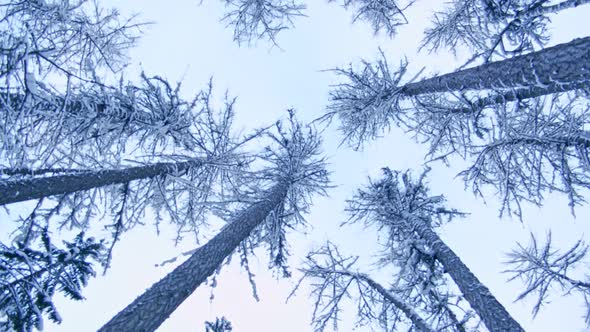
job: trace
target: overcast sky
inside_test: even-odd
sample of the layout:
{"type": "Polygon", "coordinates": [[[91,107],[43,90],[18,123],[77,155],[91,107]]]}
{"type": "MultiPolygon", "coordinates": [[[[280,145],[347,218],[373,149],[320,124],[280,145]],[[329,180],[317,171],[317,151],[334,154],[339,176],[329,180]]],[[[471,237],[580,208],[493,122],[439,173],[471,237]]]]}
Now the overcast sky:
{"type": "MultiPolygon", "coordinates": [[[[219,22],[224,10],[221,0],[206,0],[200,7],[197,0],[153,1],[138,0],[116,1],[103,1],[104,5],[120,8],[122,13],[140,13],[142,18],[157,23],[146,30],[139,46],[130,53],[133,65],[127,70],[126,79],[134,79],[142,69],[149,75],[160,75],[172,81],[183,80],[183,91],[187,96],[204,87],[211,76],[220,97],[226,89],[238,97],[236,127],[247,128],[272,123],[284,116],[286,108],[294,108],[305,122],[322,115],[328,100],[329,85],[336,82],[335,76],[322,70],[357,62],[362,58],[373,59],[381,46],[392,65],[406,57],[410,60],[410,75],[425,66],[425,74],[449,72],[462,62],[449,54],[416,55],[417,45],[433,11],[441,7],[441,1],[419,0],[408,13],[411,24],[400,28],[397,37],[375,36],[368,26],[362,23],[351,25],[351,13],[323,0],[309,0],[306,17],[295,20],[296,28],[279,34],[278,40],[281,50],[261,41],[252,48],[238,47],[232,40],[232,31],[219,22]]],[[[462,181],[453,177],[462,167],[458,162],[451,169],[437,164],[430,176],[432,194],[446,194],[450,205],[471,213],[469,217],[445,226],[440,232],[443,238],[471,269],[491,290],[527,331],[584,331],[582,299],[574,296],[567,298],[552,297],[550,302],[533,321],[530,302],[512,303],[521,286],[518,282],[507,284],[507,276],[500,273],[505,254],[518,241],[527,243],[530,230],[542,237],[551,228],[556,245],[565,246],[590,233],[589,206],[578,207],[576,219],[571,216],[564,197],[549,194],[544,209],[526,207],[522,225],[517,219],[499,219],[496,199],[489,195],[488,205],[465,190],[462,181]]],[[[368,146],[362,153],[339,146],[340,135],[332,128],[326,132],[324,149],[330,161],[333,183],[338,186],[329,192],[329,197],[318,197],[307,219],[311,226],[304,235],[292,234],[289,238],[293,247],[292,265],[295,269],[308,250],[328,239],[339,244],[343,253],[361,255],[368,262],[375,251],[376,233],[356,227],[338,227],[343,220],[344,200],[352,195],[354,189],[366,183],[368,175],[377,175],[381,167],[421,170],[426,147],[415,144],[408,136],[396,129],[368,146]]],[[[276,280],[266,268],[266,257],[262,251],[255,268],[261,302],[254,301],[245,273],[234,263],[224,269],[214,291],[215,299],[210,301],[211,288],[202,285],[161,327],[159,331],[204,331],[203,322],[224,315],[233,323],[235,331],[310,331],[311,306],[305,286],[294,300],[284,304],[295,280],[276,280]]],[[[167,228],[157,237],[149,219],[146,226],[127,233],[116,249],[111,270],[106,275],[95,278],[84,291],[87,300],[83,302],[59,300],[57,304],[64,321],[61,325],[46,324],[46,331],[85,331],[96,330],[147,288],[174,268],[174,263],[161,268],[154,265],[196,246],[193,239],[187,239],[177,247],[173,246],[174,231],[167,228]]],[[[568,10],[553,18],[551,45],[590,35],[590,5],[578,9],[568,10]]],[[[356,311],[346,312],[341,331],[351,331],[350,319],[356,311]]],[[[383,282],[387,283],[387,275],[366,269],[383,282]]]]}

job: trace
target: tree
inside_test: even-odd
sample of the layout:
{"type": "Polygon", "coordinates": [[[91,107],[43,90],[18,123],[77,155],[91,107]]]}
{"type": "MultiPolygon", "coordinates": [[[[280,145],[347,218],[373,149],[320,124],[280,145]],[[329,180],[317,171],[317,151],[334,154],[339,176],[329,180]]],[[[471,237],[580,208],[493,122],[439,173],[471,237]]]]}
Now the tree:
{"type": "Polygon", "coordinates": [[[443,196],[430,196],[425,181],[426,171],[416,180],[412,179],[409,173],[394,172],[386,168],[382,179],[370,183],[365,189],[361,189],[349,202],[348,210],[352,221],[361,221],[368,225],[376,225],[387,233],[387,248],[391,248],[389,260],[400,268],[407,268],[400,271],[400,277],[411,275],[410,281],[415,283],[416,277],[428,280],[433,271],[432,269],[424,276],[417,265],[409,264],[404,258],[411,257],[407,250],[417,250],[429,260],[431,264],[439,263],[457,286],[471,307],[478,315],[489,331],[523,331],[522,327],[515,321],[502,305],[434,231],[434,228],[463,213],[445,207],[443,196]],[[398,265],[400,256],[407,265],[398,265]],[[402,255],[395,255],[399,249],[402,255]]]}
{"type": "Polygon", "coordinates": [[[34,328],[43,330],[43,315],[48,315],[51,320],[58,323],[62,320],[52,300],[53,296],[57,293],[63,293],[66,297],[76,300],[82,300],[81,288],[86,285],[89,278],[95,275],[92,260],[99,262],[106,249],[102,242],[98,242],[91,238],[84,238],[84,233],[79,233],[72,242],[64,241],[65,249],[59,248],[52,244],[48,230],[44,229],[41,238],[40,249],[33,249],[30,245],[25,247],[21,241],[10,246],[0,243],[0,311],[7,317],[6,321],[0,321],[1,330],[30,331],[34,328]]]}
{"type": "Polygon", "coordinates": [[[571,274],[587,255],[588,247],[582,240],[578,240],[572,247],[563,252],[552,248],[551,232],[549,233],[544,244],[538,243],[537,239],[531,234],[531,240],[529,245],[525,247],[519,243],[517,248],[508,253],[508,259],[507,264],[511,267],[504,272],[512,275],[510,280],[523,279],[526,289],[515,299],[518,301],[536,294],[536,298],[532,312],[535,317],[541,308],[547,301],[550,289],[559,288],[565,296],[577,293],[584,296],[586,307],[585,319],[586,323],[590,323],[590,282],[576,279],[571,274]]]}
{"type": "Polygon", "coordinates": [[[114,72],[126,64],[126,51],[136,44],[145,22],[137,22],[136,17],[122,19],[115,9],[106,10],[93,1],[83,0],[72,1],[60,0],[48,2],[44,1],[21,1],[9,0],[0,7],[0,18],[4,24],[2,29],[7,30],[1,41],[0,56],[0,77],[5,80],[7,87],[24,87],[29,91],[34,90],[37,84],[54,74],[85,80],[92,79],[97,68],[108,68],[114,72]]]}
{"type": "Polygon", "coordinates": [[[564,100],[553,100],[547,103],[536,101],[526,103],[520,102],[511,107],[503,104],[495,109],[498,129],[494,132],[490,142],[480,146],[474,146],[471,153],[475,158],[473,164],[461,173],[467,183],[471,184],[475,193],[482,195],[482,187],[490,185],[496,188],[502,204],[501,212],[506,210],[510,213],[516,206],[515,213],[521,218],[521,201],[528,201],[541,206],[545,192],[561,192],[567,196],[572,214],[575,206],[585,201],[581,191],[590,187],[589,167],[590,137],[586,127],[589,120],[589,104],[585,98],[577,98],[564,100]]]}
{"type": "Polygon", "coordinates": [[[538,176],[522,178],[501,167],[504,159],[496,158],[496,162],[480,167],[476,164],[463,174],[467,183],[472,182],[475,193],[480,193],[480,184],[495,186],[503,200],[503,207],[511,211],[510,203],[517,205],[516,213],[520,216],[520,201],[524,199],[540,205],[546,190],[556,190],[568,193],[571,207],[583,200],[577,189],[587,187],[585,168],[576,166],[578,162],[587,159],[583,143],[586,133],[581,129],[585,120],[587,98],[583,90],[589,87],[587,72],[590,38],[583,38],[536,52],[414,82],[399,84],[407,68],[404,62],[398,71],[391,70],[386,60],[381,58],[375,65],[365,62],[361,71],[337,69],[337,73],[345,77],[348,81],[335,87],[331,94],[328,117],[338,115],[345,138],[354,148],[359,148],[364,141],[377,137],[393,123],[413,133],[418,140],[430,143],[429,158],[446,160],[448,156],[456,153],[465,158],[472,155],[478,158],[502,147],[517,169],[522,169],[524,174],[531,167],[538,176]],[[507,135],[522,135],[512,144],[500,144],[507,135]],[[530,100],[543,95],[554,96],[545,106],[540,100],[530,100]],[[532,126],[539,119],[543,125],[539,128],[532,126]],[[549,143],[558,136],[562,139],[556,144],[549,143]],[[545,176],[546,172],[554,172],[558,177],[545,176]],[[511,182],[502,182],[506,177],[513,177],[511,182]],[[549,130],[562,129],[549,133],[555,137],[548,138],[549,130]],[[533,161],[527,158],[532,155],[539,156],[533,161]],[[547,116],[544,107],[552,109],[547,116]],[[516,103],[513,111],[510,102],[516,103]],[[572,91],[568,95],[558,93],[572,91]],[[566,127],[573,124],[571,131],[566,127]],[[544,132],[542,128],[552,128],[544,132]]]}
{"type": "MultiPolygon", "coordinates": [[[[222,20],[234,29],[234,42],[250,44],[260,39],[266,39],[277,46],[276,38],[278,33],[294,26],[293,20],[297,17],[304,16],[305,5],[294,0],[224,0],[225,4],[228,9],[222,20]]],[[[408,23],[403,11],[413,4],[414,0],[409,1],[401,7],[396,0],[342,0],[342,6],[347,9],[354,8],[353,23],[360,20],[368,22],[376,33],[383,31],[392,38],[395,34],[397,27],[408,23]]],[[[328,0],[328,2],[341,2],[336,0],[328,0]]]]}
{"type": "Polygon", "coordinates": [[[151,154],[158,154],[171,147],[190,149],[200,148],[195,132],[205,119],[206,104],[212,93],[211,85],[196,96],[194,100],[186,100],[180,96],[180,85],[175,87],[160,77],[148,77],[143,74],[140,85],[122,84],[117,88],[95,83],[68,84],[65,93],[48,88],[39,87],[35,93],[25,92],[4,93],[0,97],[4,114],[0,123],[5,130],[0,135],[1,148],[0,152],[6,160],[5,167],[53,168],[60,167],[92,168],[104,163],[117,163],[123,154],[135,151],[151,154]]]}
{"type": "MultiPolygon", "coordinates": [[[[18,246],[10,264],[1,272],[18,277],[24,262],[33,270],[51,264],[47,269],[53,269],[51,253],[41,255],[37,243],[46,237],[45,251],[49,251],[49,234],[62,229],[85,231],[100,222],[111,238],[103,244],[108,247],[104,255],[84,254],[73,267],[66,261],[62,270],[79,280],[65,280],[75,299],[81,299],[80,290],[90,274],[89,259],[99,260],[108,269],[114,246],[126,230],[143,223],[145,211],[151,208],[157,214],[154,223],[157,229],[165,215],[177,228],[177,241],[186,233],[193,233],[197,238],[217,191],[228,190],[250,158],[239,149],[260,133],[242,139],[234,136],[231,130],[235,99],[226,96],[220,113],[212,105],[212,82],[190,101],[182,97],[179,83],[175,87],[159,76],[150,77],[142,75],[140,84],[124,83],[122,76],[118,88],[103,83],[106,69],[116,73],[127,64],[126,51],[135,44],[144,25],[134,18],[122,20],[116,10],[105,11],[94,1],[10,1],[1,5],[2,37],[0,41],[0,76],[4,83],[0,93],[0,185],[3,189],[2,205],[30,199],[39,199],[29,213],[16,210],[16,230],[12,235],[18,246]]],[[[40,287],[61,287],[61,276],[38,272],[26,277],[26,282],[19,294],[3,290],[2,299],[11,313],[9,318],[18,320],[27,329],[40,322],[41,312],[46,310],[54,320],[60,321],[51,300],[54,290],[40,287]]],[[[77,243],[73,251],[84,249],[83,243],[77,243]]]]}
{"type": "Polygon", "coordinates": [[[426,30],[422,47],[428,47],[431,52],[444,48],[454,51],[460,46],[467,46],[474,54],[466,64],[470,63],[477,59],[482,59],[484,63],[491,61],[494,56],[502,57],[509,57],[541,48],[549,41],[549,35],[547,25],[550,21],[549,15],[557,13],[565,9],[587,4],[589,1],[568,0],[552,4],[546,0],[524,1],[510,0],[506,1],[486,0],[459,0],[451,3],[448,10],[435,14],[433,21],[433,27],[426,30]]]}
{"type": "Polygon", "coordinates": [[[210,321],[205,322],[206,330],[205,332],[228,332],[233,331],[233,329],[230,321],[229,321],[224,317],[220,318],[222,319],[216,317],[215,322],[208,322],[210,321]]]}
{"type": "MultiPolygon", "coordinates": [[[[3,174],[9,177],[0,180],[0,185],[4,190],[2,204],[31,199],[41,199],[28,217],[21,221],[20,232],[27,239],[33,239],[42,227],[47,227],[51,220],[59,219],[62,227],[85,229],[90,226],[91,219],[104,208],[113,212],[114,223],[106,226],[112,233],[112,246],[116,243],[122,233],[140,223],[146,208],[152,207],[157,215],[157,224],[167,214],[171,223],[178,225],[178,239],[183,233],[190,232],[198,236],[200,226],[204,223],[208,206],[204,203],[214,199],[216,191],[235,180],[238,173],[248,162],[248,157],[238,150],[242,145],[257,136],[258,132],[239,141],[233,138],[230,129],[232,122],[234,99],[227,99],[221,113],[211,107],[211,85],[205,93],[199,95],[187,112],[193,109],[200,110],[187,117],[187,127],[183,129],[183,136],[176,139],[181,143],[174,153],[158,154],[157,150],[146,158],[136,158],[133,162],[144,166],[121,165],[108,169],[102,169],[105,165],[88,168],[51,168],[47,169],[11,168],[3,169],[3,174]],[[46,203],[55,199],[55,204],[46,203]]],[[[144,140],[137,143],[148,143],[148,134],[143,134],[144,140]]],[[[161,141],[153,143],[160,149],[163,145],[161,141]]],[[[180,100],[174,99],[179,104],[187,105],[180,100]]],[[[168,130],[165,126],[155,130],[168,130]]]]}
{"type": "Polygon", "coordinates": [[[280,123],[278,127],[278,134],[270,137],[279,148],[268,148],[262,159],[270,163],[269,167],[254,173],[249,188],[257,188],[247,200],[246,207],[236,213],[230,214],[227,225],[214,237],[204,245],[194,251],[190,258],[146,291],[102,327],[100,331],[142,330],[154,331],[201,284],[209,277],[213,275],[234,252],[241,250],[241,262],[245,265],[251,279],[252,277],[247,266],[247,253],[267,241],[272,265],[282,270],[284,275],[289,275],[286,264],[287,247],[285,233],[287,228],[292,228],[303,222],[302,215],[309,208],[311,195],[315,192],[323,193],[327,185],[327,174],[324,160],[319,157],[320,141],[317,135],[313,131],[306,132],[290,113],[290,132],[284,132],[280,123]]]}
{"type": "MultiPolygon", "coordinates": [[[[419,332],[442,331],[448,327],[452,329],[455,325],[444,319],[444,313],[431,313],[427,319],[422,316],[422,312],[430,310],[427,303],[418,303],[411,299],[398,289],[390,290],[383,286],[366,274],[352,270],[359,257],[343,257],[333,244],[327,243],[326,245],[309,253],[306,258],[305,265],[301,270],[304,274],[292,295],[304,279],[313,279],[312,292],[315,302],[312,320],[315,331],[324,331],[331,319],[335,330],[337,330],[337,326],[342,309],[340,307],[342,301],[347,298],[356,299],[357,305],[357,325],[367,325],[376,320],[385,331],[395,330],[403,320],[403,315],[419,332]],[[439,323],[437,327],[432,327],[431,323],[439,323]],[[424,310],[425,305],[428,309],[424,310]]],[[[452,315],[452,311],[447,311],[447,315],[452,315]]]]}
{"type": "MultiPolygon", "coordinates": [[[[403,12],[415,2],[414,0],[408,1],[403,5],[399,5],[400,1],[394,0],[380,0],[376,1],[372,0],[343,0],[342,5],[345,9],[354,8],[353,17],[353,23],[360,21],[365,21],[370,24],[376,34],[383,31],[390,37],[394,37],[397,31],[397,26],[408,24],[408,21],[403,12]]],[[[340,2],[336,0],[329,0],[329,2],[340,2]]]]}
{"type": "Polygon", "coordinates": [[[228,26],[233,26],[234,30],[234,40],[239,44],[245,43],[250,44],[259,39],[267,39],[271,42],[276,45],[276,35],[281,31],[289,28],[293,26],[293,18],[300,16],[304,16],[303,12],[305,5],[295,2],[295,0],[224,0],[225,4],[228,9],[222,20],[226,22],[228,26]]]}

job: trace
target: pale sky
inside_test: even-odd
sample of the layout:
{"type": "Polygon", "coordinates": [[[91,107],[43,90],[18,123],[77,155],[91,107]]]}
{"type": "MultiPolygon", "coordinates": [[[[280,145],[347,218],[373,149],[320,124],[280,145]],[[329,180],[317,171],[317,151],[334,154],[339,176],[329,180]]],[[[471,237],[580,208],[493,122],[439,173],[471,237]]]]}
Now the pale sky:
{"type": "MultiPolygon", "coordinates": [[[[419,0],[407,13],[411,25],[400,27],[397,37],[376,36],[364,22],[351,25],[351,13],[323,0],[308,0],[307,17],[296,19],[296,28],[279,34],[280,50],[263,41],[252,47],[239,47],[232,40],[232,31],[219,22],[224,10],[221,0],[205,0],[201,7],[198,0],[154,1],[136,0],[118,1],[102,1],[105,7],[116,6],[123,13],[140,13],[142,18],[157,22],[147,29],[138,47],[131,51],[132,66],[128,70],[127,79],[134,79],[141,68],[149,75],[160,75],[172,81],[184,80],[183,90],[186,96],[204,87],[212,75],[219,96],[228,88],[230,94],[238,96],[236,122],[237,128],[246,128],[273,123],[285,114],[286,108],[295,108],[302,121],[309,121],[321,115],[327,106],[329,86],[336,82],[334,75],[321,70],[357,63],[361,58],[372,60],[381,46],[392,65],[408,57],[410,75],[425,66],[425,74],[450,72],[462,61],[449,54],[415,54],[424,29],[441,1],[419,0]]],[[[532,302],[512,303],[522,286],[519,282],[506,283],[508,276],[500,273],[505,255],[519,241],[527,243],[530,230],[541,237],[551,229],[556,245],[566,247],[590,232],[590,206],[577,208],[577,219],[571,216],[565,198],[558,195],[548,195],[543,209],[525,206],[524,223],[508,218],[499,219],[497,198],[487,196],[488,205],[465,190],[463,182],[453,177],[461,168],[461,163],[455,163],[451,169],[437,164],[429,176],[432,194],[445,194],[451,206],[472,214],[445,226],[439,231],[442,237],[527,331],[584,331],[583,299],[573,296],[561,299],[558,292],[533,321],[531,316],[532,302]]],[[[409,136],[396,129],[370,144],[363,152],[355,152],[345,147],[338,147],[341,137],[335,130],[336,124],[326,132],[324,150],[329,158],[333,184],[339,187],[329,190],[329,197],[316,197],[312,213],[306,217],[311,226],[304,234],[290,234],[292,249],[291,266],[295,270],[307,251],[328,239],[339,244],[343,253],[361,255],[368,262],[377,249],[375,232],[357,227],[338,227],[344,219],[344,201],[361,185],[366,184],[368,175],[377,175],[381,167],[421,170],[426,147],[414,143],[409,136]]],[[[257,303],[252,297],[246,274],[234,263],[224,268],[214,292],[215,300],[209,301],[211,289],[203,285],[162,325],[159,331],[204,331],[204,321],[225,315],[232,323],[235,331],[311,331],[311,303],[307,288],[302,288],[295,299],[285,305],[285,300],[296,280],[276,280],[268,270],[265,252],[261,251],[255,269],[261,302],[257,303]]],[[[60,299],[56,303],[64,321],[61,325],[46,323],[46,331],[95,331],[150,286],[174,268],[175,263],[160,268],[154,265],[196,246],[192,238],[174,247],[174,231],[166,228],[158,238],[147,219],[145,225],[126,234],[116,248],[112,267],[106,276],[97,276],[83,292],[87,300],[81,303],[60,299]]],[[[590,5],[552,16],[552,45],[590,34],[590,5]]],[[[350,323],[356,312],[352,309],[345,313],[341,331],[352,331],[350,323]]],[[[388,276],[364,269],[386,285],[388,276]]]]}

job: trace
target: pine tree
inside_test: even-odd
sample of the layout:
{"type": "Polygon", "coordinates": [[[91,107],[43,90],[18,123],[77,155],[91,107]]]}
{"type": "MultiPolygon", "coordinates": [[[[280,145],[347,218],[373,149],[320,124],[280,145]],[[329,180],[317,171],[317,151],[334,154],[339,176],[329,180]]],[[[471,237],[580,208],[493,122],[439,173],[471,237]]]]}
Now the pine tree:
{"type": "Polygon", "coordinates": [[[374,64],[365,62],[361,71],[336,69],[349,81],[338,86],[332,91],[329,117],[338,115],[347,141],[357,149],[364,141],[377,137],[393,123],[415,135],[416,139],[430,143],[428,157],[432,160],[445,159],[455,154],[464,158],[475,157],[474,165],[463,173],[465,181],[471,184],[476,193],[481,194],[480,188],[487,185],[495,187],[502,200],[502,210],[513,211],[520,216],[520,204],[522,200],[541,204],[545,191],[559,191],[568,194],[571,208],[584,200],[578,189],[588,187],[589,181],[585,166],[587,158],[584,124],[587,120],[587,98],[584,91],[589,88],[588,64],[590,59],[590,38],[582,38],[540,51],[414,82],[400,84],[407,66],[403,62],[399,70],[393,72],[384,57],[374,64]],[[521,176],[530,171],[536,176],[521,176]],[[511,164],[510,169],[501,165],[511,164]],[[546,96],[544,100],[535,97],[546,96]]]}
{"type": "Polygon", "coordinates": [[[1,330],[30,331],[34,328],[43,330],[43,315],[48,315],[51,320],[58,323],[62,321],[61,317],[53,302],[53,296],[58,293],[75,300],[83,300],[81,288],[86,285],[89,278],[95,275],[92,260],[99,262],[106,249],[102,242],[98,242],[91,238],[85,238],[83,233],[78,234],[72,242],[64,242],[65,248],[59,248],[52,244],[48,230],[44,228],[41,238],[40,248],[35,249],[30,245],[24,247],[24,241],[17,242],[10,246],[0,243],[0,311],[6,315],[8,321],[0,321],[1,330]]]}
{"type": "MultiPolygon", "coordinates": [[[[211,82],[191,100],[183,99],[179,84],[173,85],[161,77],[142,75],[140,83],[125,83],[122,76],[118,86],[103,83],[127,64],[126,51],[135,45],[145,23],[137,22],[136,16],[123,20],[116,10],[106,10],[94,1],[27,1],[7,1],[0,8],[2,37],[0,51],[0,74],[3,84],[0,90],[0,180],[3,205],[33,199],[37,200],[28,211],[17,208],[14,215],[16,229],[12,236],[20,252],[33,252],[27,262],[31,267],[47,265],[47,255],[36,254],[39,240],[55,230],[100,230],[106,233],[106,253],[96,256],[85,256],[79,260],[80,269],[91,258],[101,262],[106,270],[109,266],[114,248],[124,232],[144,222],[145,212],[151,209],[156,215],[154,223],[157,229],[163,220],[176,226],[178,242],[187,232],[199,237],[212,201],[217,201],[216,194],[231,187],[251,158],[242,152],[243,145],[258,136],[260,131],[243,138],[235,137],[231,131],[235,100],[226,94],[219,112],[213,105],[213,87],[211,82]]],[[[39,323],[42,310],[56,312],[51,298],[54,290],[43,290],[39,287],[30,291],[45,291],[48,295],[27,309],[26,299],[38,296],[12,293],[11,298],[3,289],[2,300],[17,299],[24,307],[10,307],[26,316],[14,317],[29,329],[39,323]]],[[[31,285],[47,283],[47,287],[55,287],[44,273],[28,276],[27,283],[31,285]]],[[[65,281],[76,287],[75,299],[81,299],[80,290],[90,274],[86,273],[82,282],[65,281]]],[[[21,267],[12,263],[2,271],[8,275],[18,275],[21,267]]]]}
{"type": "Polygon", "coordinates": [[[228,321],[225,317],[221,317],[221,319],[216,317],[215,322],[208,322],[210,321],[205,322],[206,330],[205,332],[228,332],[233,331],[233,329],[230,321],[228,321]]]}
{"type": "Polygon", "coordinates": [[[461,260],[441,239],[432,229],[462,213],[444,206],[444,198],[440,196],[430,196],[425,183],[426,171],[416,180],[412,179],[409,173],[394,172],[385,168],[383,179],[370,183],[368,187],[360,190],[350,202],[347,210],[351,215],[351,220],[364,222],[369,225],[374,224],[387,233],[387,248],[398,248],[403,254],[391,253],[389,260],[400,268],[409,269],[400,271],[400,279],[409,274],[414,283],[416,277],[429,279],[433,269],[424,276],[418,266],[413,264],[399,265],[399,258],[408,257],[408,250],[416,249],[423,255],[422,259],[429,259],[432,264],[436,263],[441,265],[462,293],[465,299],[490,331],[523,331],[522,327],[515,321],[502,305],[461,260]]]}
{"type": "Polygon", "coordinates": [[[262,157],[272,165],[256,173],[252,178],[258,180],[250,184],[255,190],[255,197],[248,206],[231,216],[227,225],[214,237],[205,244],[194,251],[190,258],[146,291],[102,327],[99,331],[111,331],[132,330],[153,331],[159,327],[181,303],[193,293],[195,289],[218,270],[226,259],[241,248],[241,262],[247,264],[247,253],[264,241],[268,242],[271,261],[271,265],[280,268],[285,275],[289,275],[286,265],[287,246],[285,236],[286,228],[292,228],[303,222],[301,214],[307,210],[310,204],[310,195],[315,192],[322,193],[327,184],[327,174],[325,170],[325,162],[319,156],[320,141],[314,132],[307,132],[298,124],[291,113],[291,132],[284,132],[279,124],[278,134],[270,137],[280,149],[267,148],[267,155],[262,157]],[[269,181],[272,186],[266,190],[261,190],[269,181]]]}
{"type": "MultiPolygon", "coordinates": [[[[234,28],[233,37],[238,44],[246,44],[250,45],[261,39],[266,39],[277,46],[277,34],[282,31],[293,27],[295,18],[305,15],[306,4],[292,0],[224,0],[227,10],[221,21],[234,28]]],[[[353,22],[364,21],[370,24],[376,34],[383,31],[392,38],[396,33],[397,27],[409,23],[403,12],[415,1],[408,1],[401,6],[397,0],[328,0],[328,2],[339,2],[344,8],[353,10],[353,22]]]]}
{"type": "Polygon", "coordinates": [[[366,274],[358,272],[353,269],[358,257],[343,257],[336,246],[328,242],[325,246],[308,253],[304,266],[301,270],[304,274],[292,294],[299,288],[304,279],[312,279],[312,296],[316,299],[312,319],[315,331],[324,331],[331,320],[336,331],[341,313],[341,302],[345,299],[356,299],[357,305],[357,325],[371,325],[375,319],[385,331],[393,330],[400,325],[404,317],[419,331],[425,332],[442,331],[449,326],[454,326],[453,322],[449,322],[448,317],[440,317],[453,313],[449,311],[441,314],[428,314],[428,318],[424,318],[417,308],[423,308],[415,302],[411,302],[407,296],[400,295],[399,291],[392,291],[383,286],[366,274]],[[436,319],[440,324],[435,328],[429,324],[436,319]]]}
{"type": "Polygon", "coordinates": [[[210,87],[198,94],[195,100],[184,100],[179,93],[179,86],[175,87],[160,77],[148,77],[143,75],[139,85],[121,83],[119,87],[110,87],[102,84],[90,83],[70,84],[65,93],[54,89],[39,87],[35,93],[26,91],[5,93],[1,95],[3,115],[1,125],[7,129],[0,134],[1,154],[6,160],[5,165],[12,167],[42,168],[47,167],[95,167],[105,162],[116,163],[124,153],[135,151],[157,154],[171,147],[187,149],[198,148],[194,136],[195,127],[193,123],[202,121],[202,110],[198,109],[211,92],[210,87]]]}

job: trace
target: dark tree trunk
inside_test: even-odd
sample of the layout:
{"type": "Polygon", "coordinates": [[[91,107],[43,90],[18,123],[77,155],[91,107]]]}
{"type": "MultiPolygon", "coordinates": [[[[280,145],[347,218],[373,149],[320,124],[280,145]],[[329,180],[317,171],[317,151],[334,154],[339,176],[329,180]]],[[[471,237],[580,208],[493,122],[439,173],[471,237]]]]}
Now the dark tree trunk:
{"type": "Polygon", "coordinates": [[[126,183],[134,180],[151,178],[157,176],[168,174],[183,172],[192,167],[198,167],[203,165],[202,160],[191,160],[189,161],[170,163],[158,163],[142,166],[132,167],[121,169],[116,169],[92,171],[86,171],[78,173],[18,180],[0,180],[0,205],[18,202],[56,195],[71,193],[114,184],[126,183]]]}
{"type": "Polygon", "coordinates": [[[481,283],[478,279],[461,260],[440,238],[424,221],[411,218],[414,221],[412,225],[419,236],[426,240],[435,253],[436,259],[440,261],[472,307],[477,313],[484,323],[490,332],[516,332],[525,330],[519,324],[493,295],[486,286],[481,283]]]}
{"type": "Polygon", "coordinates": [[[574,8],[582,5],[590,3],[590,0],[567,0],[553,5],[545,6],[541,6],[533,10],[526,12],[524,16],[526,17],[538,15],[554,14],[566,9],[570,8],[574,8]]]}
{"type": "MultiPolygon", "coordinates": [[[[500,91],[491,95],[473,100],[471,103],[473,107],[462,107],[453,109],[445,108],[448,112],[453,114],[478,113],[483,109],[490,106],[508,103],[509,102],[519,101],[549,95],[556,93],[562,92],[564,91],[549,88],[531,87],[529,88],[513,89],[506,91],[500,91]]],[[[427,103],[423,103],[424,106],[435,107],[433,108],[441,107],[438,105],[432,105],[427,103]]]]}
{"type": "Polygon", "coordinates": [[[537,96],[542,90],[551,93],[590,87],[590,37],[585,37],[529,54],[518,56],[505,60],[481,65],[476,67],[434,77],[413,83],[409,83],[401,87],[399,93],[409,97],[430,93],[454,91],[496,89],[520,89],[529,88],[534,89],[530,96],[537,96]]]}
{"type": "Polygon", "coordinates": [[[287,194],[288,186],[285,182],[281,182],[271,189],[265,198],[245,209],[217,235],[204,245],[196,250],[190,258],[150,288],[114,317],[98,331],[103,332],[118,332],[122,331],[137,332],[155,331],[175,310],[179,305],[195,291],[197,287],[207,279],[238,246],[242,241],[248,237],[254,228],[262,223],[273,209],[283,202],[287,194]]]}

